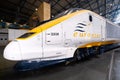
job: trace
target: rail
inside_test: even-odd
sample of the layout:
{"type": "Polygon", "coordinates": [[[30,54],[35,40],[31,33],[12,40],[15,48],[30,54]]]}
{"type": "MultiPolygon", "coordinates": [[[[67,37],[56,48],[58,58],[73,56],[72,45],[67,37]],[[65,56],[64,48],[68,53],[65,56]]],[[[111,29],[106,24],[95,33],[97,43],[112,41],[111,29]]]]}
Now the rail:
{"type": "Polygon", "coordinates": [[[115,50],[113,50],[110,63],[109,67],[109,71],[108,75],[107,80],[120,80],[120,48],[119,48],[115,50]]]}

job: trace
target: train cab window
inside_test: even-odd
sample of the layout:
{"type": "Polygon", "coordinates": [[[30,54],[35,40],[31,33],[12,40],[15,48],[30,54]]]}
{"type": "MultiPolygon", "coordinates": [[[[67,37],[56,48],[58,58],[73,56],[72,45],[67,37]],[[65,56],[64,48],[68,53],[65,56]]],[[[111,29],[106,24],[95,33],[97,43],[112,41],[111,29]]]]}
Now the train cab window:
{"type": "Polygon", "coordinates": [[[26,33],[19,37],[20,38],[26,38],[34,34],[34,32],[28,32],[30,33],[26,33]]]}
{"type": "Polygon", "coordinates": [[[89,15],[89,21],[92,22],[92,20],[93,20],[91,15],[89,15]]]}

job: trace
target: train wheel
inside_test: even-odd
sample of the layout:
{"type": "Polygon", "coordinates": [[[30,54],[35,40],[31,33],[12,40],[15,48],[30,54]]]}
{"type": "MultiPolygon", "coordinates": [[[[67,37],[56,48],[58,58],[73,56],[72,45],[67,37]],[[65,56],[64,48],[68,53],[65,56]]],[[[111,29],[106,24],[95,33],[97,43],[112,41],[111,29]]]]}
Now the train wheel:
{"type": "Polygon", "coordinates": [[[73,64],[78,61],[83,57],[81,56],[85,56],[79,53],[81,53],[80,49],[76,49],[75,53],[74,54],[73,59],[72,59],[65,61],[65,65],[73,64]]]}
{"type": "Polygon", "coordinates": [[[77,49],[75,52],[74,57],[74,61],[79,61],[82,57],[82,55],[80,49],[77,49]]]}
{"type": "Polygon", "coordinates": [[[100,49],[100,54],[102,54],[106,51],[105,50],[104,46],[101,46],[100,49]]]}
{"type": "Polygon", "coordinates": [[[83,49],[83,53],[85,57],[86,58],[90,55],[89,50],[90,49],[87,48],[83,49]]]}

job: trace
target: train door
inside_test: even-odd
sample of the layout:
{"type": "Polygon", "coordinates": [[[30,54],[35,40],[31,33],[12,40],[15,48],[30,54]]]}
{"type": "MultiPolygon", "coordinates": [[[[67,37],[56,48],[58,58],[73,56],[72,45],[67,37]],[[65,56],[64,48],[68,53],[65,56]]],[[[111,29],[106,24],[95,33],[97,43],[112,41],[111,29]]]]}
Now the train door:
{"type": "Polygon", "coordinates": [[[91,21],[93,26],[92,27],[92,34],[94,34],[94,36],[92,36],[93,39],[99,41],[103,40],[102,39],[102,18],[101,20],[98,16],[94,15],[91,15],[92,20],[91,21]]]}
{"type": "Polygon", "coordinates": [[[102,30],[101,28],[101,38],[103,42],[105,39],[105,35],[106,33],[105,32],[106,28],[105,30],[106,26],[106,20],[102,19],[101,20],[101,24],[102,22],[101,26],[102,30]]]}
{"type": "Polygon", "coordinates": [[[51,28],[46,31],[45,36],[46,40],[45,38],[45,43],[48,45],[58,45],[62,43],[62,30],[61,25],[57,25],[51,28]]]}
{"type": "Polygon", "coordinates": [[[52,27],[45,31],[45,43],[43,45],[43,49],[44,53],[43,57],[46,58],[44,57],[51,58],[55,58],[57,56],[63,55],[62,54],[61,50],[62,52],[62,38],[63,40],[62,35],[63,37],[62,33],[63,35],[62,30],[61,24],[57,24],[59,25],[56,25],[52,27]]]}

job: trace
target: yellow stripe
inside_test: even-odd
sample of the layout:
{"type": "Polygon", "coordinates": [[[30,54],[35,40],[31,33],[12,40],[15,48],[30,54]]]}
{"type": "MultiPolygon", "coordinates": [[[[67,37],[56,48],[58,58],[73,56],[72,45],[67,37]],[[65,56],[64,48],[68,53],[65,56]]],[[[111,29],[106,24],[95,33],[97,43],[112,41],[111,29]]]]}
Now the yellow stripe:
{"type": "Polygon", "coordinates": [[[109,44],[119,43],[119,41],[112,40],[110,41],[106,41],[96,42],[92,42],[81,46],[78,48],[84,48],[96,46],[108,45],[109,44]]]}
{"type": "Polygon", "coordinates": [[[18,38],[18,40],[23,40],[31,38],[40,33],[56,25],[57,24],[58,24],[63,21],[64,21],[78,14],[84,13],[90,11],[88,10],[82,10],[75,12],[64,16],[59,18],[46,23],[35,28],[29,31],[29,32],[33,32],[37,33],[29,37],[25,38],[18,38]]]}

